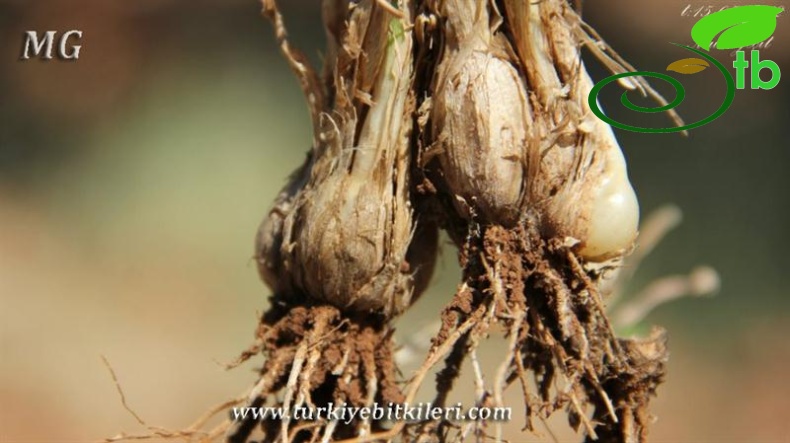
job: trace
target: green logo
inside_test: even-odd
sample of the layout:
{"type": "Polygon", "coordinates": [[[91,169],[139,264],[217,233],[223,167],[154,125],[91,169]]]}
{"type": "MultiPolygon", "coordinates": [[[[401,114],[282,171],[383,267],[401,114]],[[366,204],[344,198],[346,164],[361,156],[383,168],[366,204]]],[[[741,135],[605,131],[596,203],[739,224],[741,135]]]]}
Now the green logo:
{"type": "Polygon", "coordinates": [[[779,66],[771,60],[760,60],[759,50],[751,50],[750,61],[746,59],[744,47],[757,44],[771,37],[776,28],[776,18],[784,9],[779,7],[760,5],[751,5],[728,8],[706,16],[699,20],[692,29],[691,36],[694,41],[703,51],[685,45],[675,44],[701,57],[685,58],[672,63],[665,69],[682,74],[694,74],[713,66],[721,72],[726,82],[727,88],[725,98],[717,110],[709,116],[696,122],[677,127],[661,128],[640,127],[617,122],[604,114],[598,104],[597,97],[603,87],[621,78],[638,76],[654,78],[668,82],[675,89],[675,97],[672,102],[660,107],[644,107],[633,104],[625,91],[621,96],[621,103],[629,109],[644,113],[652,113],[670,110],[679,105],[685,98],[685,90],[678,80],[666,74],[650,71],[627,72],[610,76],[597,83],[592,89],[588,97],[589,106],[595,115],[612,126],[629,131],[648,133],[666,133],[686,131],[709,123],[723,114],[729,107],[733,101],[736,89],[744,89],[746,85],[746,69],[751,66],[750,85],[752,89],[773,89],[778,83],[781,76],[779,66]],[[707,53],[713,46],[715,40],[715,49],[738,49],[733,66],[737,72],[735,80],[725,66],[707,53]],[[770,70],[771,76],[769,80],[763,81],[760,76],[760,72],[765,69],[770,70]]]}

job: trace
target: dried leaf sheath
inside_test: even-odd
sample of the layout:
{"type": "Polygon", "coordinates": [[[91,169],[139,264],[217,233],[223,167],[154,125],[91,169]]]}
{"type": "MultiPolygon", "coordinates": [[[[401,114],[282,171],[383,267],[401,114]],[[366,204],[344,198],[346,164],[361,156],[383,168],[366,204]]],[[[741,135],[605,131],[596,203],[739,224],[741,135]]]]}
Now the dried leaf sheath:
{"type": "Polygon", "coordinates": [[[258,259],[262,276],[277,292],[326,301],[342,308],[396,314],[411,303],[415,290],[431,272],[435,255],[435,229],[417,226],[410,200],[409,173],[411,153],[409,140],[415,103],[411,85],[413,77],[412,39],[407,27],[409,12],[403,8],[401,17],[394,16],[375,2],[361,2],[350,7],[339,2],[349,13],[342,22],[336,10],[325,11],[331,43],[325,89],[330,101],[314,123],[319,130],[319,139],[302,171],[297,172],[259,232],[258,259]],[[416,234],[420,254],[411,254],[409,246],[416,234]]]}
{"type": "Polygon", "coordinates": [[[583,66],[574,34],[578,19],[565,2],[556,0],[536,2],[504,1],[497,3],[456,1],[431,1],[435,15],[446,17],[443,54],[435,73],[432,88],[431,138],[428,143],[438,154],[442,169],[441,181],[456,196],[455,207],[468,220],[472,212],[480,221],[513,226],[529,212],[538,216],[541,230],[546,237],[572,237],[580,242],[579,250],[584,257],[603,259],[622,254],[632,246],[638,222],[638,204],[628,179],[622,153],[609,127],[590,113],[586,98],[593,85],[583,66]]]}

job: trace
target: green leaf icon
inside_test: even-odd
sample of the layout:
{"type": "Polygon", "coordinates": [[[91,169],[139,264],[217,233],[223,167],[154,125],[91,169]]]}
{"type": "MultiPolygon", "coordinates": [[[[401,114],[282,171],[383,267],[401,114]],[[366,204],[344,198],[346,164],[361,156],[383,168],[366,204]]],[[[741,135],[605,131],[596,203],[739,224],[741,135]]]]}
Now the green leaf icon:
{"type": "Polygon", "coordinates": [[[671,71],[677,72],[683,74],[694,74],[702,71],[708,67],[709,63],[703,59],[697,58],[685,58],[674,62],[667,66],[666,70],[671,71]]]}
{"type": "Polygon", "coordinates": [[[764,5],[749,5],[729,8],[709,15],[698,21],[692,29],[691,34],[693,40],[704,50],[710,50],[714,38],[721,33],[716,44],[716,49],[736,49],[761,42],[769,38],[776,29],[776,17],[784,8],[764,5]]]}

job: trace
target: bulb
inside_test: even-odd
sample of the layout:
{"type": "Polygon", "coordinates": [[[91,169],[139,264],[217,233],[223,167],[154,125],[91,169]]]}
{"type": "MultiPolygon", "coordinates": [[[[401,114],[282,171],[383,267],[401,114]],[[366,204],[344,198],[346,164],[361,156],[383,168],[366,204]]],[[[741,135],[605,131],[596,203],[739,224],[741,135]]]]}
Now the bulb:
{"type": "Polygon", "coordinates": [[[445,26],[445,48],[434,75],[430,130],[433,140],[425,145],[436,155],[441,171],[437,179],[443,182],[460,217],[511,228],[525,218],[537,220],[544,238],[572,238],[578,240],[576,252],[588,261],[605,260],[626,252],[636,238],[639,215],[638,201],[628,179],[625,160],[610,127],[591,112],[587,99],[593,84],[585,69],[567,23],[547,18],[562,16],[559,2],[518,2],[518,13],[506,15],[512,36],[491,25],[502,18],[478,2],[446,2],[443,7],[453,9],[445,26]]]}
{"type": "Polygon", "coordinates": [[[636,236],[639,217],[639,207],[635,193],[626,177],[619,175],[614,177],[606,178],[598,190],[592,204],[588,230],[579,252],[584,257],[589,259],[602,258],[625,250],[630,247],[636,236]]]}
{"type": "Polygon", "coordinates": [[[332,92],[330,102],[324,104],[327,110],[314,123],[321,133],[306,165],[296,173],[275,202],[275,206],[261,225],[257,240],[256,255],[261,276],[278,294],[300,301],[327,302],[347,312],[374,313],[390,318],[404,311],[426,287],[436,258],[437,226],[419,219],[412,209],[409,171],[411,164],[410,136],[415,104],[412,96],[413,68],[412,39],[406,25],[409,20],[406,9],[403,18],[394,17],[387,10],[358,8],[352,11],[347,23],[329,34],[335,41],[330,47],[346,49],[332,53],[333,76],[325,86],[332,92]],[[390,39],[365,39],[359,51],[347,50],[347,42],[355,40],[357,31],[364,35],[391,35],[390,39]]]}
{"type": "MultiPolygon", "coordinates": [[[[588,114],[587,122],[599,139],[598,145],[604,157],[603,172],[597,177],[598,184],[589,188],[589,198],[592,203],[590,207],[586,233],[582,239],[582,247],[579,252],[581,256],[589,260],[604,259],[627,252],[637,236],[639,219],[639,204],[634,190],[628,178],[625,159],[610,126],[588,114]]],[[[591,84],[591,80],[585,75],[585,84],[591,84]]]]}

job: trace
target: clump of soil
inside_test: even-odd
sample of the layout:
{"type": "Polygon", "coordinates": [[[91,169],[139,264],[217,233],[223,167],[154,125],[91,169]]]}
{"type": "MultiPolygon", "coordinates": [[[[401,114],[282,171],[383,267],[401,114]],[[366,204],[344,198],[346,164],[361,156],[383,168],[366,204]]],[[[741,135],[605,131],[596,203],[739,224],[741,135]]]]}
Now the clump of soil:
{"type": "MultiPolygon", "coordinates": [[[[262,318],[257,331],[256,345],[242,355],[241,361],[261,352],[266,360],[259,373],[259,380],[250,392],[247,405],[252,407],[271,406],[291,410],[302,407],[316,408],[346,405],[356,407],[366,406],[376,402],[380,404],[398,403],[404,400],[397,380],[391,336],[392,332],[381,316],[348,316],[332,305],[292,306],[273,296],[272,307],[262,318]]],[[[282,435],[288,435],[288,442],[315,441],[329,434],[338,439],[354,437],[362,428],[373,432],[381,430],[379,423],[357,419],[337,422],[309,420],[265,420],[261,422],[250,417],[246,420],[238,421],[228,433],[230,442],[245,442],[255,433],[261,433],[262,442],[282,441],[282,435]]]]}
{"type": "Polygon", "coordinates": [[[460,255],[464,281],[453,300],[442,312],[442,327],[434,342],[434,351],[451,343],[454,349],[445,362],[445,369],[437,383],[438,401],[445,399],[460,363],[500,324],[509,343],[507,352],[489,390],[478,380],[480,390],[486,394],[477,401],[502,405],[503,391],[512,384],[517,382],[521,387],[527,412],[525,429],[534,430],[533,419],[547,417],[557,410],[566,409],[571,427],[584,430],[589,440],[614,441],[644,441],[651,418],[647,409],[649,399],[663,379],[667,354],[665,333],[656,329],[647,340],[617,338],[609,322],[596,283],[600,271],[587,271],[576,255],[572,245],[561,239],[543,240],[533,219],[527,218],[514,228],[472,225],[463,243],[460,255]]]}

